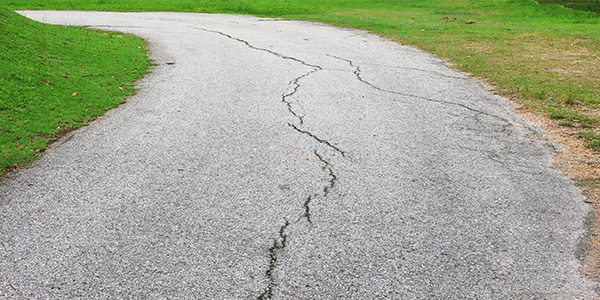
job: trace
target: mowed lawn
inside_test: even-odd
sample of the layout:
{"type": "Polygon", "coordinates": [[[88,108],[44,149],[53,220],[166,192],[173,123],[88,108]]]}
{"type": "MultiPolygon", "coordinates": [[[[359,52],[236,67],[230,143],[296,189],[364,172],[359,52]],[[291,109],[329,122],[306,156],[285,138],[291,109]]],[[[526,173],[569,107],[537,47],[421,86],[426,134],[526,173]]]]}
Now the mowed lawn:
{"type": "Polygon", "coordinates": [[[416,46],[453,62],[460,69],[487,80],[500,88],[499,92],[520,99],[529,106],[542,111],[555,118],[565,118],[564,125],[572,125],[595,129],[599,118],[595,110],[600,102],[600,58],[600,17],[593,13],[566,9],[558,5],[540,4],[534,1],[506,0],[321,0],[149,0],[142,1],[133,0],[0,0],[0,3],[15,9],[78,9],[132,11],[180,11],[249,14],[261,16],[311,20],[349,27],[363,28],[396,41],[416,46]]]}
{"type": "Polygon", "coordinates": [[[134,36],[117,33],[42,24],[27,19],[0,5],[0,176],[8,170],[26,165],[30,162],[52,142],[72,130],[85,125],[90,121],[101,116],[108,110],[125,101],[126,96],[135,92],[133,81],[148,73],[147,69],[151,62],[146,59],[145,41],[134,36]]]}
{"type": "MultiPolygon", "coordinates": [[[[260,16],[318,21],[340,26],[362,28],[398,42],[415,46],[445,59],[456,68],[469,73],[497,87],[496,92],[514,100],[526,110],[540,116],[551,118],[569,130],[572,140],[600,149],[599,121],[600,89],[600,17],[592,12],[575,11],[558,5],[539,4],[535,1],[511,0],[263,0],[8,0],[0,0],[0,5],[14,9],[65,9],[131,11],[175,11],[248,14],[260,16]]],[[[13,124],[6,121],[11,114],[25,109],[19,101],[7,101],[7,95],[23,96],[32,105],[42,105],[49,85],[46,78],[53,84],[61,82],[67,69],[41,68],[42,54],[34,59],[20,51],[7,51],[10,41],[3,30],[0,39],[0,57],[6,61],[28,61],[37,67],[15,77],[11,75],[9,84],[0,84],[2,99],[0,120],[2,129],[12,131],[13,124]],[[29,96],[5,89],[16,89],[14,82],[28,87],[29,96]]],[[[133,80],[138,77],[126,72],[131,69],[142,70],[148,65],[141,56],[131,56],[130,61],[139,60],[142,64],[126,67],[117,57],[94,62],[96,67],[103,65],[122,65],[119,70],[123,79],[133,80]]],[[[97,86],[111,75],[90,69],[68,76],[79,81],[79,90],[87,89],[87,84],[97,86]],[[93,74],[88,82],[82,79],[85,74],[93,74]]],[[[58,50],[63,36],[56,36],[51,39],[15,32],[8,34],[16,35],[21,34],[23,43],[36,43],[38,49],[45,42],[56,41],[58,50]]],[[[114,38],[115,34],[109,34],[111,43],[120,43],[121,50],[130,46],[134,53],[140,44],[132,37],[114,38]]],[[[82,54],[75,58],[68,57],[74,64],[85,65],[85,51],[93,52],[96,47],[87,42],[80,42],[82,54]]],[[[77,127],[79,120],[86,120],[102,113],[85,112],[69,121],[60,122],[68,128],[77,127]]],[[[65,91],[72,103],[87,105],[90,98],[97,97],[93,92],[86,93],[83,101],[77,102],[70,95],[77,90],[71,88],[65,91]]],[[[1,140],[4,154],[19,141],[10,140],[6,147],[7,137],[5,132],[1,140]]],[[[88,36],[103,36],[83,29],[70,29],[71,35],[76,33],[88,36]]],[[[26,28],[35,28],[39,36],[47,27],[29,22],[26,28]]],[[[44,149],[39,141],[28,151],[38,152],[44,149]]],[[[125,85],[131,93],[131,83],[111,83],[112,87],[125,85]]],[[[61,114],[47,107],[48,116],[61,114]]],[[[13,165],[10,159],[2,161],[3,167],[13,165]]],[[[33,140],[39,140],[40,134],[35,134],[33,140]]],[[[66,127],[56,123],[55,128],[66,127]]]]}

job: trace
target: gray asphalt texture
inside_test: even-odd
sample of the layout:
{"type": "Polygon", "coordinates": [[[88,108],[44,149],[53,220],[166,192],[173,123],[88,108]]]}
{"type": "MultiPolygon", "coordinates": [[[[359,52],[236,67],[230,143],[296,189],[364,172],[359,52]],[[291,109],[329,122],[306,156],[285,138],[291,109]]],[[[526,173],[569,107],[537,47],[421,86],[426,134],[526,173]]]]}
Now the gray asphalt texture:
{"type": "Polygon", "coordinates": [[[124,13],[57,11],[27,11],[22,14],[46,23],[78,25],[136,34],[150,41],[151,56],[158,64],[150,75],[138,82],[139,93],[98,121],[67,136],[48,150],[34,167],[13,172],[0,189],[0,299],[597,299],[596,285],[581,273],[587,228],[585,224],[591,211],[578,188],[552,168],[552,147],[540,138],[541,132],[515,115],[507,101],[485,90],[478,82],[446,67],[441,59],[358,30],[337,28],[319,24],[242,16],[171,13],[124,13]]]}

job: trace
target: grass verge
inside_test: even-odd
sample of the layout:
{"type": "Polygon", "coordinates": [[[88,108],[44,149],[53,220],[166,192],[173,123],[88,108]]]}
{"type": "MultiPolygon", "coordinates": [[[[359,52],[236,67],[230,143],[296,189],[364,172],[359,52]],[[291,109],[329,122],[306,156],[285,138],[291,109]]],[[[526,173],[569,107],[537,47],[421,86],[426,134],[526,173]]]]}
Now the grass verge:
{"type": "Polygon", "coordinates": [[[0,176],[8,170],[26,165],[35,158],[37,154],[45,150],[48,144],[71,130],[82,126],[104,114],[108,110],[125,101],[125,97],[135,92],[133,82],[145,74],[150,63],[146,58],[145,41],[133,36],[111,32],[42,24],[27,19],[0,5],[0,77],[0,176]]]}
{"type": "Polygon", "coordinates": [[[600,1],[596,0],[539,0],[540,3],[550,3],[563,5],[563,6],[575,9],[588,11],[595,12],[600,15],[600,1]]]}
{"type": "Polygon", "coordinates": [[[363,28],[395,41],[415,46],[446,59],[458,68],[484,80],[497,87],[499,94],[518,100],[526,108],[556,119],[564,126],[597,128],[599,123],[600,93],[600,18],[595,13],[576,11],[552,4],[542,4],[529,0],[423,0],[403,1],[381,0],[193,0],[121,0],[117,1],[99,0],[0,0],[0,3],[16,9],[83,9],[129,11],[178,11],[250,14],[261,16],[318,21],[346,27],[363,28]]]}

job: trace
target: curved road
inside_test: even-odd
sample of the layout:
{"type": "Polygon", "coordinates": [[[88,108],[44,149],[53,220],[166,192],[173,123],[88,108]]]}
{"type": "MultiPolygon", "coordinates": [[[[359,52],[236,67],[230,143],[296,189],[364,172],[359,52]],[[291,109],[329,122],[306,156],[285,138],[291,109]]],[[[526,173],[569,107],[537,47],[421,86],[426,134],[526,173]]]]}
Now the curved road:
{"type": "Polygon", "coordinates": [[[590,212],[579,189],[552,168],[552,147],[535,138],[540,132],[515,115],[506,101],[484,90],[478,82],[447,68],[440,59],[360,31],[316,24],[241,16],[169,13],[123,13],[27,11],[24,15],[44,22],[87,26],[136,34],[150,41],[151,55],[159,65],[139,83],[140,92],[128,102],[87,127],[78,130],[49,149],[35,167],[15,172],[0,188],[0,299],[513,299],[596,299],[595,284],[580,272],[585,249],[586,217],[590,212]]]}

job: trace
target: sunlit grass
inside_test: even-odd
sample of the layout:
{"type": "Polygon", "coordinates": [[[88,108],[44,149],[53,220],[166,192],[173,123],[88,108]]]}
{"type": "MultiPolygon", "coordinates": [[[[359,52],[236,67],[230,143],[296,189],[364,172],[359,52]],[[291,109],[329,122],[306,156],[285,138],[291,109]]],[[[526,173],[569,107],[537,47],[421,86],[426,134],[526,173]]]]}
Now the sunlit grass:
{"type": "Polygon", "coordinates": [[[349,27],[363,28],[396,41],[416,46],[451,61],[458,68],[488,81],[499,88],[499,93],[519,100],[527,107],[548,115],[556,116],[560,111],[570,121],[563,123],[576,126],[580,123],[578,119],[586,118],[586,126],[591,125],[589,121],[597,119],[600,100],[600,18],[595,13],[576,11],[552,4],[543,5],[533,1],[511,0],[392,0],[201,0],[112,0],[0,0],[0,4],[21,9],[79,9],[145,11],[185,11],[249,14],[261,16],[311,20],[349,27]]]}
{"type": "MultiPolygon", "coordinates": [[[[15,9],[73,9],[127,11],[176,11],[248,14],[260,16],[310,20],[348,27],[362,28],[399,42],[415,46],[446,59],[457,68],[489,82],[497,87],[500,94],[514,99],[528,109],[558,120],[561,125],[598,130],[600,114],[600,18],[594,13],[570,10],[558,5],[544,5],[524,0],[243,0],[0,0],[0,4],[15,9]]],[[[132,69],[143,70],[147,64],[140,49],[141,41],[128,36],[116,39],[114,34],[106,34],[85,30],[39,25],[3,11],[0,41],[0,68],[6,76],[0,79],[1,106],[9,107],[0,111],[0,125],[4,131],[1,137],[3,166],[28,160],[36,151],[43,150],[45,141],[50,140],[65,128],[75,128],[123,100],[125,94],[132,92],[132,81],[143,72],[126,73],[132,69]],[[39,119],[52,125],[43,130],[30,122],[39,119]],[[112,53],[95,51],[118,45],[122,47],[112,53]],[[31,133],[18,135],[10,132],[17,127],[31,133]],[[70,111],[70,107],[76,104],[87,109],[70,111]],[[61,42],[66,42],[69,50],[60,50],[61,42]],[[53,96],[63,100],[50,105],[53,96]],[[41,108],[44,113],[34,113],[33,108],[41,108]],[[77,91],[82,97],[69,96],[77,91]],[[77,53],[74,58],[65,53],[77,53]]]]}
{"type": "Polygon", "coordinates": [[[85,29],[42,24],[32,21],[4,8],[0,7],[0,78],[0,175],[8,168],[18,167],[26,164],[47,148],[47,144],[70,130],[83,126],[88,122],[103,114],[109,109],[125,101],[126,96],[135,92],[133,81],[147,73],[149,62],[146,58],[145,41],[133,36],[85,29]]]}

